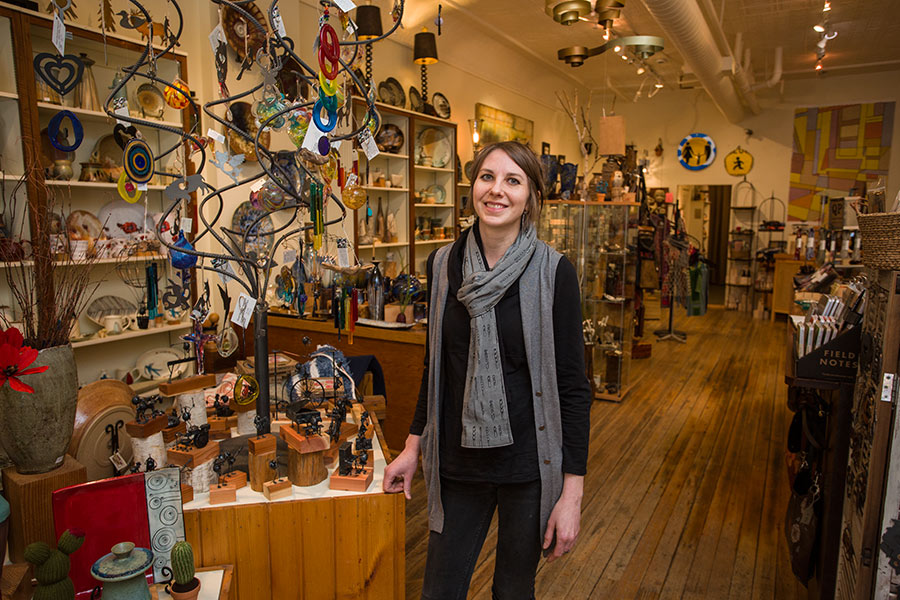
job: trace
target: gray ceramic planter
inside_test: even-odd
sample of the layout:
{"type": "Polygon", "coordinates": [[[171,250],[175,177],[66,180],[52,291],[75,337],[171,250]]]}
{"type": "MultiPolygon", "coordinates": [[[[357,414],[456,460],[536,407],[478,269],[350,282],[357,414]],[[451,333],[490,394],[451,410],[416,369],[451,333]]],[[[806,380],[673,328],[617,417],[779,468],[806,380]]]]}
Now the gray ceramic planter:
{"type": "Polygon", "coordinates": [[[71,344],[41,350],[36,361],[30,367],[49,365],[50,369],[43,373],[23,376],[21,380],[36,389],[33,394],[18,392],[11,389],[8,383],[0,389],[0,442],[20,474],[32,474],[48,472],[62,465],[73,431],[77,400],[77,369],[71,344]]]}

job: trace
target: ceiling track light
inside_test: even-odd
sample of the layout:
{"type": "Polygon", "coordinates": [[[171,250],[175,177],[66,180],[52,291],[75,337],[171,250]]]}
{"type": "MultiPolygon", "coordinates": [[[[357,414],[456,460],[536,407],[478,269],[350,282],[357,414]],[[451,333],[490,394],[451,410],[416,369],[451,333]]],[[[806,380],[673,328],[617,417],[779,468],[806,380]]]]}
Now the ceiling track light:
{"type": "Polygon", "coordinates": [[[823,8],[823,12],[829,12],[831,9],[831,4],[830,0],[825,0],[823,8]]]}
{"type": "Polygon", "coordinates": [[[593,2],[589,0],[545,0],[545,13],[558,23],[565,26],[571,26],[580,20],[595,23],[608,29],[612,24],[613,20],[620,18],[621,12],[624,7],[624,0],[597,0],[593,2]]]}
{"type": "Polygon", "coordinates": [[[825,26],[822,24],[817,24],[813,26],[814,31],[821,33],[825,32],[825,26]]]}
{"type": "MultiPolygon", "coordinates": [[[[638,56],[641,60],[645,60],[664,49],[664,38],[653,36],[629,36],[611,40],[600,46],[589,48],[582,46],[574,46],[560,49],[557,54],[558,58],[573,67],[581,66],[588,58],[602,54],[611,49],[617,52],[623,52],[626,48],[638,56]]],[[[626,62],[630,58],[622,53],[622,57],[626,62]]]]}

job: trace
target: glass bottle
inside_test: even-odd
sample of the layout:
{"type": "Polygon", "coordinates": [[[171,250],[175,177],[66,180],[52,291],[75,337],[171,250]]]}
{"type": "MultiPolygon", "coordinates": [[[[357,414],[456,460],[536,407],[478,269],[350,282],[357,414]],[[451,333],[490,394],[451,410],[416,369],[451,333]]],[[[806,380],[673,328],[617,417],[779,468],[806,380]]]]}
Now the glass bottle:
{"type": "Polygon", "coordinates": [[[369,318],[376,320],[384,320],[384,280],[378,265],[379,261],[373,261],[374,268],[370,271],[367,286],[367,297],[369,309],[369,318]]]}
{"type": "Polygon", "coordinates": [[[387,233],[385,214],[383,213],[382,200],[380,196],[378,199],[378,207],[375,222],[375,240],[384,243],[390,240],[386,239],[387,233]]]}

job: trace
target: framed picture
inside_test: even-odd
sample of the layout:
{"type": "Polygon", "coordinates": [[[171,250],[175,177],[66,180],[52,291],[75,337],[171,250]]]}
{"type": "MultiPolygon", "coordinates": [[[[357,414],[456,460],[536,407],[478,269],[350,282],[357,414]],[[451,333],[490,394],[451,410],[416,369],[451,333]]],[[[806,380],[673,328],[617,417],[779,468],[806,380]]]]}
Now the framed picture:
{"type": "Polygon", "coordinates": [[[533,138],[534,121],[509,113],[500,109],[488,106],[477,102],[475,108],[475,117],[481,125],[480,133],[481,143],[485,145],[495,142],[504,141],[517,141],[531,147],[533,138]]]}
{"type": "Polygon", "coordinates": [[[550,144],[547,142],[542,142],[541,147],[541,155],[550,154],[550,144]]]}

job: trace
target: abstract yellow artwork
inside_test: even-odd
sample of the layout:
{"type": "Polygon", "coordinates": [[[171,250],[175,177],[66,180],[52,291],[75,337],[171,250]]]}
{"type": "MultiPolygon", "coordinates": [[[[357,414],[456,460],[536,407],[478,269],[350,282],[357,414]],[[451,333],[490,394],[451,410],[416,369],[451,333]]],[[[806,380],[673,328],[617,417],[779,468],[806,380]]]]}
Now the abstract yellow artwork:
{"type": "Polygon", "coordinates": [[[821,218],[822,197],[845,197],[855,188],[862,191],[864,182],[872,183],[880,176],[887,177],[895,109],[895,102],[876,103],[799,109],[795,111],[788,219],[792,221],[816,221],[821,218]]]}

